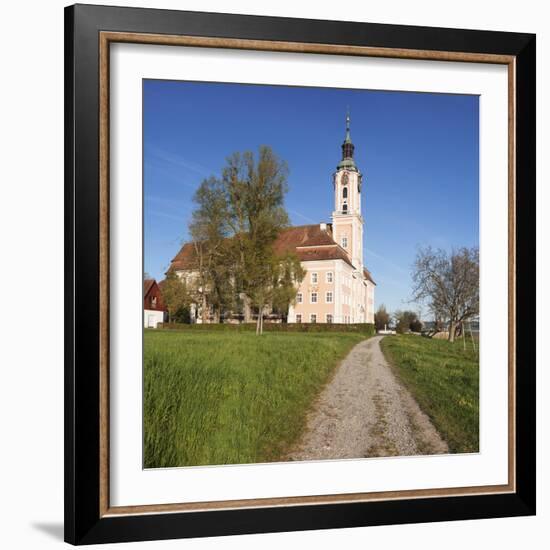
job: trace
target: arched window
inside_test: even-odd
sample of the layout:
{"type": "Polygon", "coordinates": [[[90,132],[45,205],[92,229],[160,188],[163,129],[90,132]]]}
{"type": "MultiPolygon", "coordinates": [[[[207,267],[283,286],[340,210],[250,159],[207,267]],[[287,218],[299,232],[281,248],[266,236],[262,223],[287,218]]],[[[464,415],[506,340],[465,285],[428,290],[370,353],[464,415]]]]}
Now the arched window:
{"type": "Polygon", "coordinates": [[[348,189],[345,185],[343,188],[342,195],[343,199],[346,199],[348,196],[348,189]]]}

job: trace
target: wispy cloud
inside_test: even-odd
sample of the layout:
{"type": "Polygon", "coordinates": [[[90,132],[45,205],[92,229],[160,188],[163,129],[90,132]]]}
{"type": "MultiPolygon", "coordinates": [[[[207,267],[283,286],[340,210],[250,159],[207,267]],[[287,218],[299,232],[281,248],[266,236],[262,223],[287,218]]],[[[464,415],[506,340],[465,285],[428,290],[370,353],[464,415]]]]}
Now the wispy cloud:
{"type": "Polygon", "coordinates": [[[409,270],[397,264],[385,256],[378,253],[369,248],[365,248],[365,252],[369,255],[381,261],[389,267],[403,274],[409,275],[409,270]]]}
{"type": "Polygon", "coordinates": [[[171,180],[177,182],[177,184],[182,184],[194,190],[196,190],[198,186],[198,181],[190,182],[184,177],[171,171],[166,168],[166,163],[161,162],[157,159],[149,159],[145,161],[145,168],[154,170],[157,173],[164,175],[169,182],[171,180]]]}
{"type": "Polygon", "coordinates": [[[308,221],[310,223],[318,223],[318,221],[314,220],[311,218],[295,210],[291,209],[287,207],[287,211],[296,216],[304,220],[304,221],[308,221]]]}
{"type": "Polygon", "coordinates": [[[160,206],[181,211],[189,211],[191,207],[190,201],[186,201],[168,198],[147,194],[144,198],[146,203],[153,203],[160,206]]]}
{"type": "Polygon", "coordinates": [[[150,144],[145,144],[146,152],[154,158],[177,167],[184,168],[190,171],[192,171],[206,177],[211,175],[215,172],[210,168],[189,160],[179,154],[171,152],[150,144]]]}
{"type": "Polygon", "coordinates": [[[160,217],[168,219],[177,221],[181,223],[185,223],[187,221],[187,217],[185,216],[179,216],[175,214],[159,211],[152,210],[148,210],[148,214],[153,216],[160,217]]]}

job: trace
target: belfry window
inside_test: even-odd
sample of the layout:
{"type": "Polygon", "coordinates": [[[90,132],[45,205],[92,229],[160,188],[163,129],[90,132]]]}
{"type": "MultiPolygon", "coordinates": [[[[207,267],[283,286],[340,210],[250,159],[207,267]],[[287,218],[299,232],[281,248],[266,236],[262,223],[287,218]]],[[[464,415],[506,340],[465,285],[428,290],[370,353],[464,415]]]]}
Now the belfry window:
{"type": "Polygon", "coordinates": [[[343,199],[347,199],[348,195],[348,188],[345,186],[344,185],[342,192],[342,197],[343,199]]]}

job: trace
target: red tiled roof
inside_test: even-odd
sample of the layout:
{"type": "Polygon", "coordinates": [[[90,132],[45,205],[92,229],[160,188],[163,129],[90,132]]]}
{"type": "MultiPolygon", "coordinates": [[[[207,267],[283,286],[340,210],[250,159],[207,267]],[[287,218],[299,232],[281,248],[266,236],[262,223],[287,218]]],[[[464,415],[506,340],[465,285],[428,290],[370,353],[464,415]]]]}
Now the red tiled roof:
{"type": "Polygon", "coordinates": [[[372,278],[372,277],[369,271],[365,268],[363,269],[363,273],[365,277],[365,278],[375,285],[377,285],[376,284],[372,278]]]}
{"type": "Polygon", "coordinates": [[[155,280],[153,279],[144,279],[143,284],[143,296],[145,297],[151,289],[154,284],[155,284],[155,280]]]}
{"type": "Polygon", "coordinates": [[[336,245],[328,228],[323,230],[318,223],[314,225],[294,226],[282,230],[274,244],[274,249],[277,254],[282,254],[288,252],[293,251],[298,247],[321,246],[328,245],[336,245]]]}
{"type": "Polygon", "coordinates": [[[344,261],[352,267],[354,266],[344,250],[336,244],[333,245],[320,247],[296,248],[295,252],[300,261],[334,260],[340,259],[344,261]]]}
{"type": "Polygon", "coordinates": [[[195,258],[195,249],[192,243],[189,242],[184,244],[176,256],[172,260],[170,267],[170,269],[183,270],[193,269],[193,262],[195,258]]]}
{"type": "MultiPolygon", "coordinates": [[[[274,244],[274,250],[277,255],[294,252],[300,261],[336,260],[341,259],[353,267],[350,259],[346,252],[332,239],[331,227],[329,223],[324,230],[319,224],[290,227],[282,230],[274,244]]],[[[192,243],[185,243],[172,261],[170,269],[183,270],[189,270],[194,268],[193,262],[195,255],[195,250],[192,243]]],[[[369,272],[365,269],[365,276],[373,282],[369,272]]]]}

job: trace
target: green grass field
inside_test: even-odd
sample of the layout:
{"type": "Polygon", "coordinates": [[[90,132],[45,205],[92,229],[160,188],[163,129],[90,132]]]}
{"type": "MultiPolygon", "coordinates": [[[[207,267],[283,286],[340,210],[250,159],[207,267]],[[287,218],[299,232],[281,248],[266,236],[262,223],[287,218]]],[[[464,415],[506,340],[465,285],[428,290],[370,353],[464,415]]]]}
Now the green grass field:
{"type": "Polygon", "coordinates": [[[468,339],[465,351],[462,339],[450,344],[447,340],[430,339],[411,335],[398,335],[384,338],[381,342],[382,350],[404,384],[414,396],[421,408],[431,419],[433,423],[454,453],[475,452],[479,451],[479,348],[476,342],[476,352],[468,339]]]}
{"type": "Polygon", "coordinates": [[[266,333],[259,337],[247,332],[228,332],[146,330],[144,336],[144,464],[145,468],[266,462],[278,460],[303,431],[307,411],[339,362],[355,344],[364,339],[364,335],[349,333],[266,333]]]}

